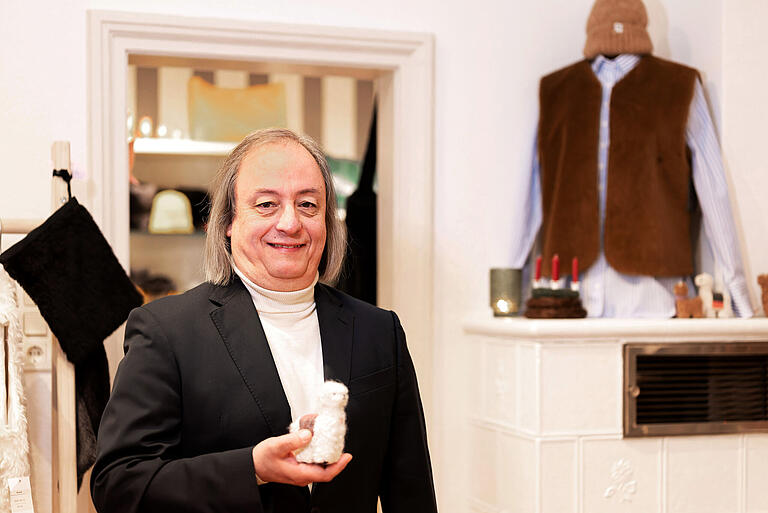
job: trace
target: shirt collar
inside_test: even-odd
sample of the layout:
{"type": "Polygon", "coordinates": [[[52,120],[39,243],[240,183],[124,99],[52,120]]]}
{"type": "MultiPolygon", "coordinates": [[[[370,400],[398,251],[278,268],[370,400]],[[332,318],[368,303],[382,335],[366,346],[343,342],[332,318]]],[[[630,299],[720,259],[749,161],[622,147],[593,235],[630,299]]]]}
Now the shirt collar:
{"type": "Polygon", "coordinates": [[[591,65],[593,71],[599,80],[603,83],[609,83],[614,84],[623,78],[639,63],[641,56],[636,54],[621,54],[613,59],[609,59],[602,55],[598,55],[593,61],[591,65]]]}
{"type": "Polygon", "coordinates": [[[315,279],[309,287],[300,290],[284,292],[271,290],[261,287],[253,282],[241,271],[232,263],[233,270],[240,278],[249,292],[258,311],[265,313],[284,313],[301,312],[314,305],[314,288],[319,278],[319,273],[315,275],[315,279]]]}

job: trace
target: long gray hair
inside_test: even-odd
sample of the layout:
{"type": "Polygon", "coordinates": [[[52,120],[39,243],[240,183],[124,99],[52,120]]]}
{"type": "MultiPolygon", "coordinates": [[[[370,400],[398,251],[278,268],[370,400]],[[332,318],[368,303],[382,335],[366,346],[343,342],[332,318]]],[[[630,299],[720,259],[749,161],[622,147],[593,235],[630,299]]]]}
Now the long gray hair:
{"type": "Polygon", "coordinates": [[[331,285],[335,283],[341,271],[346,249],[346,239],[345,226],[338,216],[335,190],[329,166],[322,150],[316,142],[308,137],[283,128],[268,128],[251,133],[233,149],[218,171],[210,187],[211,209],[207,227],[204,258],[204,269],[206,280],[214,284],[223,285],[229,283],[233,275],[231,256],[231,242],[226,233],[234,219],[236,206],[235,191],[237,175],[242,161],[251,150],[268,143],[279,141],[292,141],[299,144],[309,152],[317,163],[322,175],[325,187],[326,210],[325,215],[326,241],[319,265],[320,281],[331,285]]]}

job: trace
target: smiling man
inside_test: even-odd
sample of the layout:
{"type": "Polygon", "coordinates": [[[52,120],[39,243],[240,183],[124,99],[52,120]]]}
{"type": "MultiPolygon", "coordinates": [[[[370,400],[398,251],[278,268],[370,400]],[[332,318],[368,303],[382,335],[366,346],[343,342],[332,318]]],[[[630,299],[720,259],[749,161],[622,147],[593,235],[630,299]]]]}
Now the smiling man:
{"type": "Polygon", "coordinates": [[[234,265],[253,281],[270,290],[287,291],[304,289],[313,282],[319,266],[326,240],[325,213],[326,207],[324,182],[319,166],[311,154],[300,144],[279,141],[254,148],[242,161],[235,188],[235,217],[225,233],[230,238],[234,265]]]}
{"type": "Polygon", "coordinates": [[[384,512],[433,512],[437,511],[422,408],[415,373],[397,315],[351,298],[329,286],[339,275],[345,249],[344,229],[336,214],[335,190],[325,157],[313,141],[287,130],[269,129],[250,134],[228,157],[214,181],[205,255],[206,283],[184,294],[155,301],[133,311],[126,326],[125,351],[99,431],[97,459],[91,481],[93,501],[100,512],[292,512],[374,513],[380,497],[384,512]],[[286,433],[291,421],[313,411],[316,393],[326,379],[344,382],[349,389],[345,454],[328,467],[297,462],[293,453],[311,440],[311,432],[286,433]]]}

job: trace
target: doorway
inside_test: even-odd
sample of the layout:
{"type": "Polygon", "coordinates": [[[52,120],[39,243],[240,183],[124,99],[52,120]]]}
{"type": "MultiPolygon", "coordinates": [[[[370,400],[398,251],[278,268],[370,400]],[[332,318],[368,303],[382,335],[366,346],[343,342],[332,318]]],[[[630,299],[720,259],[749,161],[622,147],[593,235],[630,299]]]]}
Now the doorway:
{"type": "MultiPolygon", "coordinates": [[[[434,267],[433,200],[434,41],[430,34],[269,23],[235,20],[189,18],[150,14],[91,10],[89,14],[88,62],[90,209],[126,270],[129,266],[130,256],[126,82],[130,56],[137,56],[228,61],[235,63],[263,63],[276,72],[286,68],[314,73],[367,77],[375,82],[378,102],[378,236],[378,306],[397,311],[408,334],[409,346],[418,375],[426,414],[430,419],[433,400],[434,267]]],[[[106,343],[112,372],[122,353],[122,333],[116,333],[106,343]]],[[[430,432],[431,440],[440,440],[430,432]]]]}

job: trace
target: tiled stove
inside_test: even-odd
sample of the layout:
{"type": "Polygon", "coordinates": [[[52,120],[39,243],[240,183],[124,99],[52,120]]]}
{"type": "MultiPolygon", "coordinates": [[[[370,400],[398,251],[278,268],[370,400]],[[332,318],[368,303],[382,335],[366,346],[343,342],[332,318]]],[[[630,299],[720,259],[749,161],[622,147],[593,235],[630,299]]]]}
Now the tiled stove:
{"type": "Polygon", "coordinates": [[[470,441],[472,454],[470,510],[475,512],[576,513],[628,512],[697,513],[768,513],[768,433],[632,438],[622,436],[623,344],[635,342],[725,342],[768,341],[768,319],[615,320],[611,319],[559,320],[499,319],[487,314],[468,318],[464,326],[475,357],[472,382],[478,383],[470,419],[470,441]]]}

